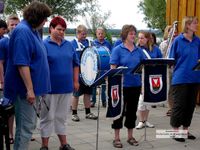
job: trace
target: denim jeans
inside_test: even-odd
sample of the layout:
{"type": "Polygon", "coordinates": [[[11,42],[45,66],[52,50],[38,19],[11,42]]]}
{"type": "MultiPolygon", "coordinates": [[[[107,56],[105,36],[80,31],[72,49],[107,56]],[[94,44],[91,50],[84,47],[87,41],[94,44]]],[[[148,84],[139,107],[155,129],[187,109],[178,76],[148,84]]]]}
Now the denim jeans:
{"type": "MultiPolygon", "coordinates": [[[[106,101],[106,84],[102,84],[101,87],[101,99],[103,105],[106,101]]],[[[94,86],[92,93],[92,101],[91,102],[95,104],[96,102],[96,92],[97,88],[95,87],[94,86]]]]}
{"type": "MultiPolygon", "coordinates": [[[[15,139],[14,146],[14,150],[28,150],[29,142],[31,139],[33,131],[36,127],[36,119],[37,121],[36,113],[33,107],[33,105],[30,105],[27,100],[28,99],[18,97],[14,105],[15,105],[15,112],[16,124],[15,139]]],[[[35,99],[38,100],[38,98],[35,99]]]]}

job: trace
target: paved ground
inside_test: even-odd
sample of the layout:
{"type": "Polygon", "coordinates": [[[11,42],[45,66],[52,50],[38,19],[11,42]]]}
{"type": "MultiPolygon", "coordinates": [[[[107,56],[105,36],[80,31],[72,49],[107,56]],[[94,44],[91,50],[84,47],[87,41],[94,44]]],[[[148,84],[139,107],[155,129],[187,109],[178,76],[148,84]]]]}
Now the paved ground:
{"type": "MultiPolygon", "coordinates": [[[[121,130],[121,140],[123,144],[123,150],[170,150],[199,150],[200,144],[200,107],[197,105],[194,115],[191,127],[191,132],[198,138],[194,141],[188,140],[184,143],[180,143],[168,138],[166,139],[160,139],[156,138],[156,133],[155,135],[157,129],[171,129],[169,123],[169,118],[165,114],[168,108],[159,106],[156,108],[151,108],[149,119],[149,121],[155,125],[154,129],[147,128],[146,133],[146,140],[144,140],[144,129],[138,130],[134,130],[134,134],[135,138],[139,141],[139,146],[135,147],[136,146],[130,146],[126,141],[127,133],[125,128],[121,130]]],[[[68,131],[68,140],[71,146],[78,150],[113,150],[115,149],[112,144],[114,132],[111,128],[111,123],[112,121],[105,118],[106,109],[101,107],[100,108],[98,143],[97,141],[97,121],[85,119],[85,114],[84,109],[82,104],[80,103],[78,113],[81,119],[80,123],[71,121],[71,116],[69,116],[68,131]],[[97,148],[97,143],[99,144],[97,148]]],[[[30,150],[39,150],[41,143],[40,136],[38,128],[33,135],[36,139],[34,142],[30,142],[30,150]]],[[[50,142],[49,149],[52,150],[58,150],[59,144],[57,137],[54,135],[50,138],[50,142]]],[[[99,113],[97,107],[91,109],[95,114],[99,113]]]]}

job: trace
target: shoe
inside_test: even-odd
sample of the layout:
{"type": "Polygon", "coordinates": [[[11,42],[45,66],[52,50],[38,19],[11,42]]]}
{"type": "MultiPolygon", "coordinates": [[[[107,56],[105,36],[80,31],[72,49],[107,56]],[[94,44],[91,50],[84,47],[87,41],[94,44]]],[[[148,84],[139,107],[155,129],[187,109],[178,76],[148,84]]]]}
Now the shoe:
{"type": "Polygon", "coordinates": [[[193,140],[197,139],[196,138],[195,136],[188,132],[188,139],[193,140]]]}
{"type": "Polygon", "coordinates": [[[185,139],[183,138],[172,138],[176,141],[181,142],[185,142],[185,139]]]}
{"type": "Polygon", "coordinates": [[[92,113],[88,113],[88,115],[87,113],[85,118],[88,119],[96,120],[98,117],[92,113]]]}
{"type": "Polygon", "coordinates": [[[127,141],[130,145],[137,146],[139,145],[138,141],[136,141],[136,139],[132,137],[133,138],[128,139],[127,141]]]}
{"type": "Polygon", "coordinates": [[[73,148],[68,144],[67,144],[65,145],[64,146],[59,148],[59,150],[76,150],[73,148]]]}
{"type": "Polygon", "coordinates": [[[105,101],[103,104],[102,102],[102,106],[105,108],[106,108],[106,104],[107,105],[105,101]]]}
{"type": "Polygon", "coordinates": [[[91,108],[95,107],[95,103],[91,102],[90,107],[93,107],[91,108]]]}
{"type": "Polygon", "coordinates": [[[48,147],[44,146],[45,147],[41,147],[40,150],[48,150],[48,147]]]}
{"type": "Polygon", "coordinates": [[[72,121],[79,122],[80,120],[80,119],[77,114],[73,114],[72,117],[72,121]]]}
{"type": "Polygon", "coordinates": [[[113,140],[113,146],[116,148],[123,148],[123,146],[120,140],[113,140]]]}
{"type": "Polygon", "coordinates": [[[146,122],[146,127],[150,128],[154,128],[155,126],[147,121],[146,122]]]}
{"type": "Polygon", "coordinates": [[[144,123],[140,121],[136,127],[134,128],[138,129],[142,129],[144,127],[144,123]]]}

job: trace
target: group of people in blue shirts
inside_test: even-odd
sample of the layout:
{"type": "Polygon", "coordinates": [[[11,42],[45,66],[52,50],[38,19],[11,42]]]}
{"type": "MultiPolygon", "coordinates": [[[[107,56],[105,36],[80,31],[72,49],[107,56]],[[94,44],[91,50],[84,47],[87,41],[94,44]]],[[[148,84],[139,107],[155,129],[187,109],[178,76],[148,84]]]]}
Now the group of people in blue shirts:
{"type": "MultiPolygon", "coordinates": [[[[191,123],[193,114],[195,107],[198,90],[198,88],[200,81],[199,74],[200,76],[200,71],[194,71],[193,67],[194,68],[197,64],[200,57],[200,39],[194,34],[197,30],[198,25],[198,21],[197,17],[191,16],[184,17],[182,22],[183,26],[182,32],[176,37],[172,43],[168,59],[169,58],[173,58],[175,61],[171,82],[173,94],[173,103],[170,124],[175,131],[179,130],[180,127],[187,132],[187,139],[194,140],[197,138],[189,132],[189,128],[191,123]]],[[[120,130],[123,125],[123,118],[125,115],[125,120],[124,125],[127,129],[127,142],[131,145],[137,146],[138,144],[137,140],[133,136],[133,129],[137,126],[135,126],[137,106],[139,97],[141,90],[141,78],[136,74],[124,74],[124,80],[123,84],[124,108],[125,112],[123,113],[122,117],[118,119],[113,121],[112,127],[115,131],[115,137],[113,141],[113,146],[117,148],[122,148],[123,145],[120,139],[120,130]]],[[[131,25],[124,25],[122,29],[121,36],[123,43],[113,49],[110,60],[111,68],[115,68],[119,66],[126,66],[130,68],[133,68],[140,62],[144,59],[147,59],[147,55],[143,55],[147,52],[152,58],[157,53],[157,57],[161,57],[162,55],[160,52],[155,50],[153,55],[151,55],[151,50],[146,47],[142,46],[139,47],[133,43],[135,43],[136,33],[136,28],[131,25]],[[142,49],[147,50],[144,53],[142,49]]],[[[181,142],[185,142],[186,139],[182,137],[180,138],[175,137],[174,140],[181,142]]],[[[139,34],[139,42],[140,38],[144,38],[139,34]]]]}
{"type": "MultiPolygon", "coordinates": [[[[8,57],[6,57],[7,63],[5,73],[1,72],[4,76],[3,83],[3,96],[13,101],[15,108],[16,126],[14,150],[27,150],[29,146],[29,142],[32,136],[32,132],[36,127],[36,110],[39,104],[41,109],[40,116],[40,124],[42,144],[40,150],[48,150],[49,139],[54,131],[57,135],[60,142],[59,150],[75,150],[69,144],[67,140],[66,130],[67,116],[71,105],[72,113],[72,121],[81,121],[77,114],[78,101],[80,96],[84,94],[85,115],[86,119],[91,119],[96,120],[98,116],[92,113],[90,109],[91,105],[91,94],[94,89],[84,84],[80,76],[80,61],[82,51],[89,46],[106,46],[110,51],[110,60],[109,64],[112,69],[122,66],[130,68],[136,67],[140,62],[149,57],[162,57],[160,50],[154,45],[148,45],[135,44],[137,33],[136,26],[127,24],[122,27],[119,43],[114,48],[105,38],[105,32],[103,28],[96,28],[97,39],[91,43],[87,38],[87,28],[83,25],[79,25],[76,32],[77,38],[70,42],[64,39],[65,30],[67,29],[67,25],[64,19],[59,16],[54,17],[50,22],[49,27],[49,36],[43,41],[38,31],[41,29],[51,14],[51,8],[42,2],[34,1],[23,9],[23,20],[12,30],[7,47],[8,57]]],[[[196,98],[200,81],[200,72],[192,69],[197,64],[200,57],[200,39],[194,34],[197,30],[198,24],[198,18],[189,16],[183,19],[183,30],[181,34],[175,38],[172,44],[169,57],[175,59],[172,81],[174,101],[170,123],[173,128],[177,130],[182,126],[184,130],[189,130],[195,106],[196,98]]],[[[131,145],[136,146],[140,145],[133,135],[133,130],[136,126],[136,123],[139,97],[141,93],[141,76],[137,74],[126,73],[123,79],[123,99],[124,103],[122,116],[118,119],[114,120],[111,126],[114,131],[113,147],[119,148],[123,147],[120,136],[120,130],[124,125],[127,129],[127,142],[131,145]]],[[[193,140],[197,138],[188,131],[188,138],[193,140]]],[[[179,142],[184,142],[185,138],[173,138],[179,142]]],[[[145,36],[140,38],[147,38],[146,33],[140,32],[145,36]]],[[[102,104],[106,101],[105,94],[101,99],[105,98],[102,104]]]]}

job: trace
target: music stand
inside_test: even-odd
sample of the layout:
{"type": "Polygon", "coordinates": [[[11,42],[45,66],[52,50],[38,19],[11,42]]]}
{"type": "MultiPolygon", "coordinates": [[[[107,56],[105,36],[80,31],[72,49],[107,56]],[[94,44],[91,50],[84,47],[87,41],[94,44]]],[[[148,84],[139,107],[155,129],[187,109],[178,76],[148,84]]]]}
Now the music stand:
{"type": "MultiPolygon", "coordinates": [[[[133,71],[132,73],[141,73],[142,75],[142,91],[145,108],[146,110],[146,105],[155,105],[155,103],[159,103],[163,102],[167,100],[168,96],[167,92],[169,88],[168,87],[168,81],[169,83],[168,74],[168,68],[174,64],[174,59],[166,59],[160,58],[156,58],[154,59],[148,59],[144,60],[139,64],[137,66],[133,71]],[[153,85],[151,82],[155,81],[159,81],[154,83],[158,83],[160,84],[153,85]]],[[[143,143],[145,144],[149,144],[151,149],[152,148],[154,147],[151,143],[147,141],[147,135],[146,124],[146,120],[144,123],[145,127],[144,132],[144,139],[143,143]]]]}
{"type": "MultiPolygon", "coordinates": [[[[92,87],[96,86],[101,85],[101,84],[105,79],[105,78],[114,76],[120,74],[126,73],[130,71],[132,71],[132,69],[128,69],[127,67],[119,67],[115,69],[111,69],[106,72],[106,73],[101,76],[96,80],[95,81],[91,86],[92,87]]],[[[96,150],[98,150],[98,144],[99,128],[99,121],[100,105],[100,95],[101,95],[100,93],[101,89],[99,89],[99,100],[98,104],[97,108],[98,106],[98,110],[97,117],[98,115],[97,122],[97,127],[96,142],[96,150]]]]}

